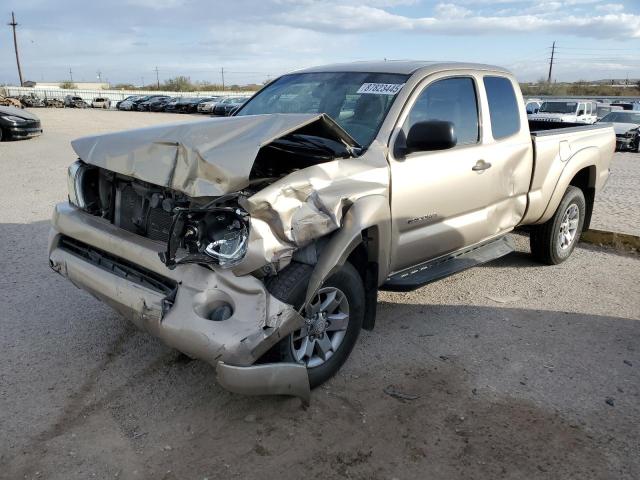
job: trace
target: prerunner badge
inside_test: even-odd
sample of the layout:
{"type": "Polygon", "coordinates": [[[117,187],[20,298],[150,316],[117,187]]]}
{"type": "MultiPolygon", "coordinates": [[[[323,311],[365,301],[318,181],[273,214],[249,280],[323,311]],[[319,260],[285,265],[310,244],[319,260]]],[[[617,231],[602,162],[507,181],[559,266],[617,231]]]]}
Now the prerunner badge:
{"type": "Polygon", "coordinates": [[[394,95],[400,91],[404,84],[395,84],[373,83],[364,83],[358,90],[356,93],[361,94],[367,94],[390,95],[394,95]]]}

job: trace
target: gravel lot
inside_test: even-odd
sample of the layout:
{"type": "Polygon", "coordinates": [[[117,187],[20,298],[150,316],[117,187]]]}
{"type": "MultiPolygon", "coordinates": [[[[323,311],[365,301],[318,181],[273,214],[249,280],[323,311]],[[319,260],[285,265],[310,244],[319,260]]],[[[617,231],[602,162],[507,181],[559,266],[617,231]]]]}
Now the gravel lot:
{"type": "Polygon", "coordinates": [[[592,220],[592,228],[620,232],[640,236],[640,153],[625,152],[616,154],[611,167],[611,177],[604,191],[600,193],[594,208],[592,220]]]}
{"type": "Polygon", "coordinates": [[[49,270],[46,257],[47,222],[53,205],[66,197],[65,167],[75,158],[68,141],[82,135],[172,121],[193,121],[193,116],[102,111],[36,110],[43,121],[44,136],[32,140],[0,144],[0,243],[5,249],[0,266],[0,426],[0,478],[99,479],[309,478],[400,479],[640,479],[640,257],[582,245],[565,265],[546,268],[530,262],[526,237],[515,235],[519,252],[405,295],[381,294],[376,330],[363,333],[351,358],[336,378],[312,393],[312,406],[303,410],[298,399],[243,397],[226,392],[215,384],[213,369],[200,361],[190,361],[129,324],[105,306],[49,270]],[[401,401],[383,392],[388,386],[418,398],[401,401]]]}

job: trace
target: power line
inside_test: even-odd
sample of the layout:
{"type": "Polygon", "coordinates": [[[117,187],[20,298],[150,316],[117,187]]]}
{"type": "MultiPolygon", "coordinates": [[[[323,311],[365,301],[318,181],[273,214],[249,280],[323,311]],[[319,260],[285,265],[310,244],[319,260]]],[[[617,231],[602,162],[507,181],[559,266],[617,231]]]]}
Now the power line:
{"type": "Polygon", "coordinates": [[[23,79],[22,75],[18,49],[16,30],[18,24],[15,20],[14,12],[12,12],[12,21],[8,25],[12,27],[13,31],[13,36],[15,53],[18,71],[20,86],[23,86],[23,79]]]}

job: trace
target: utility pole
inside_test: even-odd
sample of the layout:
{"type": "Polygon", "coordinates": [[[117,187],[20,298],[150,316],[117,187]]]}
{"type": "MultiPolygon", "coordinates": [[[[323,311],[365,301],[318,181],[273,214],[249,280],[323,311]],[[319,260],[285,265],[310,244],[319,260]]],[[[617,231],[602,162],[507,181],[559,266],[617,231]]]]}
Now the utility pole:
{"type": "Polygon", "coordinates": [[[69,70],[70,78],[70,82],[73,83],[73,81],[72,70],[70,66],[69,70]]]}
{"type": "Polygon", "coordinates": [[[554,40],[552,47],[552,51],[550,61],[548,77],[548,83],[551,83],[552,75],[553,61],[554,63],[555,46],[556,42],[554,40]]]}
{"type": "Polygon", "coordinates": [[[16,28],[18,24],[15,20],[14,12],[12,12],[12,21],[8,25],[12,27],[13,31],[13,36],[16,59],[18,71],[19,76],[20,86],[23,86],[23,80],[20,63],[19,56],[17,40],[16,32],[16,28]]]}
{"type": "Polygon", "coordinates": [[[159,76],[159,71],[157,65],[154,70],[156,74],[157,86],[158,89],[160,89],[159,76]]]}
{"type": "Polygon", "coordinates": [[[224,73],[224,69],[222,66],[221,70],[222,84],[222,90],[224,93],[225,87],[224,73]]]}
{"type": "Polygon", "coordinates": [[[101,72],[99,69],[97,72],[97,78],[99,82],[100,84],[101,82],[101,72]]]}

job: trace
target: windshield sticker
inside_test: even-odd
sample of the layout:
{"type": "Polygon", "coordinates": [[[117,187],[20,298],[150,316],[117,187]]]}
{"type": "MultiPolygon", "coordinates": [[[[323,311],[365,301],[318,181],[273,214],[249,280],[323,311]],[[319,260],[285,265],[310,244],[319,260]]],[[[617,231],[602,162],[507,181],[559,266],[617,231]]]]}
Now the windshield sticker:
{"type": "Polygon", "coordinates": [[[358,90],[356,93],[361,94],[393,95],[399,92],[404,85],[405,84],[396,84],[374,83],[364,83],[358,90]]]}

